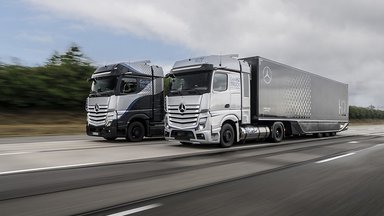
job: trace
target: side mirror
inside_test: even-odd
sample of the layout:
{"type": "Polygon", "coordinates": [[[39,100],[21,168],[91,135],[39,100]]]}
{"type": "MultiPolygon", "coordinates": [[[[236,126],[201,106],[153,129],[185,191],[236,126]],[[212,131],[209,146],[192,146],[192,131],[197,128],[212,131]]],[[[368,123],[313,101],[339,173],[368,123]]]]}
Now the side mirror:
{"type": "Polygon", "coordinates": [[[174,76],[176,75],[169,73],[165,75],[165,78],[170,78],[174,79],[176,77],[174,76]]]}

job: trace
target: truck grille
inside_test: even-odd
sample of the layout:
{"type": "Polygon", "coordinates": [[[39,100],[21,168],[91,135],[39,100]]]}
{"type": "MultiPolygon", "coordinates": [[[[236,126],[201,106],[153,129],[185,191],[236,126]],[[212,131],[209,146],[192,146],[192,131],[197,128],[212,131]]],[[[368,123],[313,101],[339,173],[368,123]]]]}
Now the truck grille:
{"type": "Polygon", "coordinates": [[[197,122],[199,114],[199,110],[200,106],[198,105],[185,105],[185,109],[183,113],[179,109],[179,105],[168,105],[169,121],[170,126],[176,127],[179,128],[194,128],[197,126],[197,122]]]}
{"type": "Polygon", "coordinates": [[[88,109],[87,110],[88,114],[87,116],[87,120],[90,125],[99,126],[104,126],[107,114],[108,109],[108,105],[98,105],[99,108],[97,112],[94,105],[88,105],[88,109]]]}

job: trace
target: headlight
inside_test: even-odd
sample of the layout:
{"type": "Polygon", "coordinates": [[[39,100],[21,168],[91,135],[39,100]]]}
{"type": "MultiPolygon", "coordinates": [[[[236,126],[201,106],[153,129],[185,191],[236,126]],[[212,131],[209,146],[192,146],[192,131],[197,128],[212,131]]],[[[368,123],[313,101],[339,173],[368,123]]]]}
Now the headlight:
{"type": "Polygon", "coordinates": [[[204,129],[206,125],[207,119],[205,116],[204,118],[200,118],[199,123],[198,129],[200,130],[204,129]]]}
{"type": "Polygon", "coordinates": [[[106,124],[104,124],[108,127],[111,126],[113,120],[115,120],[117,116],[116,111],[111,111],[113,112],[108,112],[106,118],[106,124]]]}
{"type": "Polygon", "coordinates": [[[164,121],[166,129],[167,128],[169,127],[168,122],[168,117],[166,114],[164,121]]]}

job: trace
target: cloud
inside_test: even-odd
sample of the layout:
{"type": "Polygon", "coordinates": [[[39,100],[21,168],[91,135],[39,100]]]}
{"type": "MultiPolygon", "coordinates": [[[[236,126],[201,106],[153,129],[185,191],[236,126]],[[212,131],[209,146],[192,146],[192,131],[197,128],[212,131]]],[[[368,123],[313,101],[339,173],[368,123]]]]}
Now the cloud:
{"type": "Polygon", "coordinates": [[[209,1],[199,0],[164,0],[160,1],[150,0],[68,0],[62,1],[40,0],[25,0],[31,4],[57,15],[83,23],[90,24],[106,28],[115,32],[133,34],[137,36],[165,43],[180,45],[201,54],[238,53],[242,56],[259,55],[350,84],[350,100],[351,104],[366,106],[370,104],[379,105],[384,105],[384,100],[378,90],[382,88],[384,81],[383,69],[384,63],[384,25],[382,25],[384,7],[384,3],[377,0],[360,1],[356,0],[322,1],[296,0],[289,1],[279,0],[213,0],[209,1]]]}

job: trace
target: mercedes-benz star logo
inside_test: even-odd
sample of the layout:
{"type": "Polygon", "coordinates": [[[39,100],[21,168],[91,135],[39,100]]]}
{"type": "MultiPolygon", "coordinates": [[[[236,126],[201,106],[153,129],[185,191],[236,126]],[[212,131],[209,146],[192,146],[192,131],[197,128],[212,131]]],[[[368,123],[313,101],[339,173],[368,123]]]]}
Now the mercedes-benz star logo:
{"type": "Polygon", "coordinates": [[[100,110],[98,103],[97,105],[96,103],[94,108],[96,113],[100,110]]]}
{"type": "Polygon", "coordinates": [[[186,109],[185,105],[184,104],[180,104],[179,107],[179,111],[182,113],[184,113],[186,109]]]}
{"type": "Polygon", "coordinates": [[[265,68],[264,66],[263,73],[263,77],[264,81],[266,84],[270,84],[272,80],[272,73],[271,69],[267,66],[265,68]]]}

